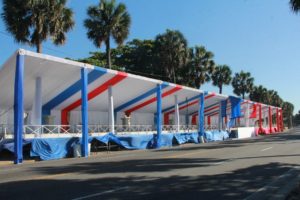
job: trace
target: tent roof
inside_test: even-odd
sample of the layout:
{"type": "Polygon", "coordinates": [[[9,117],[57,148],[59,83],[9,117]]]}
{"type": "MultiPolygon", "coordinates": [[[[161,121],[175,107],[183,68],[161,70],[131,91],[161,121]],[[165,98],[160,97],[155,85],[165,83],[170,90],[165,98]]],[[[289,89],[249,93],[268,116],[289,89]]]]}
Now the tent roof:
{"type": "MultiPolygon", "coordinates": [[[[80,82],[80,72],[81,68],[87,68],[89,72],[89,77],[88,92],[93,93],[88,106],[89,110],[100,111],[107,111],[108,107],[108,98],[107,85],[111,85],[113,92],[115,109],[120,112],[127,111],[156,113],[156,95],[155,88],[158,84],[162,84],[162,94],[164,98],[162,100],[162,110],[167,109],[174,106],[174,96],[177,95],[178,101],[183,106],[198,99],[196,96],[204,92],[200,90],[195,89],[140,76],[107,69],[87,64],[47,55],[32,52],[21,49],[14,53],[0,69],[0,84],[2,87],[0,91],[0,108],[9,109],[13,107],[14,99],[14,78],[17,53],[25,56],[24,62],[24,106],[25,110],[31,110],[35,92],[35,79],[40,76],[42,80],[42,101],[44,108],[62,110],[72,106],[77,101],[81,99],[80,82]],[[193,99],[190,101],[186,100],[193,99]]],[[[216,94],[205,102],[205,107],[215,104],[221,100],[227,99],[229,96],[216,94]]],[[[186,106],[181,112],[190,114],[198,110],[197,102],[190,106],[186,106]]],[[[80,106],[76,106],[73,110],[80,110],[80,106]]],[[[209,95],[214,93],[207,93],[209,95]]]]}

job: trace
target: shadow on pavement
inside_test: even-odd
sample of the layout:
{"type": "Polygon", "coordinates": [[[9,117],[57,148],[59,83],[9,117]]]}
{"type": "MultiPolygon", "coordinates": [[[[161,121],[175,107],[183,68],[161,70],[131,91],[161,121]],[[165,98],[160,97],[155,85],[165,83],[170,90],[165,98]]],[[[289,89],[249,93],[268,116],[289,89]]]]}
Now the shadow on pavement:
{"type": "Polygon", "coordinates": [[[263,165],[257,165],[237,170],[222,174],[195,176],[180,176],[180,174],[160,175],[153,173],[156,171],[164,172],[174,169],[187,168],[204,163],[196,159],[175,159],[171,160],[158,160],[151,163],[140,160],[130,167],[126,167],[126,162],[117,162],[110,168],[111,163],[106,164],[100,163],[94,163],[83,165],[75,165],[68,168],[61,168],[57,169],[45,168],[40,171],[42,174],[77,172],[81,176],[63,176],[55,180],[46,178],[38,180],[18,181],[0,184],[0,199],[70,199],[98,193],[95,197],[90,199],[191,199],[241,199],[250,195],[255,191],[269,183],[293,167],[293,165],[287,165],[275,162],[263,165]],[[120,172],[120,174],[103,174],[110,172],[120,172]]]}

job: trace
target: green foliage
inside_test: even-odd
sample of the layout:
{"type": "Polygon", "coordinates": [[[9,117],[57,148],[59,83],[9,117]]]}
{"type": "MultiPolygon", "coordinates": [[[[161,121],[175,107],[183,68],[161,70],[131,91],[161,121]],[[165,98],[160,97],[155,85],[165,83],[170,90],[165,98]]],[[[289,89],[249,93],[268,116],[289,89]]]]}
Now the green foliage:
{"type": "Polygon", "coordinates": [[[298,126],[297,125],[299,126],[300,124],[300,111],[298,111],[298,113],[293,117],[293,121],[294,125],[298,126]]]}
{"type": "Polygon", "coordinates": [[[300,0],[290,0],[290,5],[292,10],[296,13],[298,13],[300,10],[300,0]]]}
{"type": "Polygon", "coordinates": [[[242,71],[239,73],[235,73],[235,77],[234,75],[232,82],[232,85],[234,89],[234,93],[239,96],[242,96],[243,100],[245,98],[245,94],[250,93],[252,90],[253,86],[254,78],[251,77],[251,73],[242,71]]]}
{"type": "Polygon", "coordinates": [[[125,45],[118,48],[120,53],[115,59],[115,64],[119,66],[123,66],[126,70],[128,72],[136,74],[150,77],[158,79],[161,79],[165,80],[164,72],[163,68],[157,66],[157,58],[155,44],[154,40],[144,40],[134,39],[125,45]]]}
{"type": "Polygon", "coordinates": [[[284,119],[285,124],[289,127],[287,128],[291,128],[293,126],[292,121],[293,121],[293,117],[294,105],[292,103],[288,102],[284,102],[282,106],[284,119]]]}
{"type": "Polygon", "coordinates": [[[171,30],[166,30],[166,32],[155,37],[155,45],[157,60],[157,65],[158,65],[163,68],[166,76],[167,76],[168,80],[168,81],[176,83],[177,81],[176,71],[177,71],[183,68],[186,64],[188,60],[188,50],[187,41],[181,32],[180,32],[176,30],[175,31],[171,30]]]}
{"type": "Polygon", "coordinates": [[[111,56],[110,39],[113,38],[116,43],[120,46],[129,35],[129,28],[131,23],[131,19],[129,14],[127,11],[125,4],[121,3],[117,4],[115,0],[101,0],[97,6],[90,6],[87,11],[88,17],[84,22],[84,25],[87,29],[87,35],[89,39],[91,39],[96,47],[100,48],[102,43],[104,42],[106,46],[106,52],[107,66],[111,69],[111,56]]]}
{"type": "Polygon", "coordinates": [[[271,106],[281,107],[283,103],[283,101],[280,97],[277,92],[273,90],[269,90],[261,85],[257,86],[254,86],[249,96],[251,101],[259,102],[264,104],[273,105],[271,106]]]}
{"type": "Polygon", "coordinates": [[[66,39],[65,33],[69,31],[73,28],[74,24],[73,17],[73,13],[71,9],[65,6],[67,0],[3,0],[3,10],[2,17],[6,26],[7,31],[11,33],[17,42],[24,43],[37,47],[37,52],[42,53],[42,42],[48,39],[48,37],[51,37],[55,45],[61,45],[65,43],[66,39]]]}
{"type": "Polygon", "coordinates": [[[219,93],[222,94],[222,89],[223,85],[229,85],[231,82],[232,78],[231,76],[232,72],[229,66],[225,65],[218,65],[215,69],[212,75],[212,77],[213,85],[218,87],[219,89],[219,93]]]}
{"type": "Polygon", "coordinates": [[[211,76],[213,72],[215,67],[215,63],[213,60],[214,56],[212,52],[206,50],[206,48],[202,46],[196,46],[192,48],[190,48],[190,60],[187,67],[188,69],[188,76],[193,82],[192,84],[188,84],[194,87],[199,88],[206,82],[210,81],[211,80],[211,76]]]}

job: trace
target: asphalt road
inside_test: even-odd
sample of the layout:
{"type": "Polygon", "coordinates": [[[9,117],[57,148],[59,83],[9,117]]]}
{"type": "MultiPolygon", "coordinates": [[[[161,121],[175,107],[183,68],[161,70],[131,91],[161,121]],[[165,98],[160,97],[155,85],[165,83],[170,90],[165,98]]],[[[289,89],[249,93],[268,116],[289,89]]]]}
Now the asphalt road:
{"type": "Polygon", "coordinates": [[[295,129],[289,133],[260,137],[255,139],[227,141],[219,143],[201,144],[190,144],[168,149],[140,151],[124,151],[100,154],[89,158],[68,159],[30,163],[19,165],[0,166],[0,199],[49,199],[53,200],[64,199],[164,199],[243,199],[248,197],[258,190],[276,179],[281,175],[300,164],[300,129],[295,129]]]}

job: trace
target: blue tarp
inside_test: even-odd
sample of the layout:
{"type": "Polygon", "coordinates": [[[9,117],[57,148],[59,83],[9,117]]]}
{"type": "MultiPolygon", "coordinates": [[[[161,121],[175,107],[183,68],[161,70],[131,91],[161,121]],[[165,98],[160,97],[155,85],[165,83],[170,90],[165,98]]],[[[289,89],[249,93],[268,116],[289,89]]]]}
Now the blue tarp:
{"type": "Polygon", "coordinates": [[[233,119],[237,118],[242,117],[241,112],[241,105],[242,99],[232,96],[229,97],[231,104],[231,118],[233,119]]]}
{"type": "Polygon", "coordinates": [[[70,153],[71,155],[72,148],[75,143],[78,142],[79,138],[72,137],[74,138],[60,138],[34,139],[32,140],[30,156],[37,156],[41,158],[39,159],[46,160],[50,160],[62,158],[67,157],[70,153]]]}
{"type": "Polygon", "coordinates": [[[144,149],[149,148],[149,143],[153,140],[153,136],[152,134],[146,135],[148,134],[137,134],[117,136],[112,134],[113,133],[110,133],[103,136],[91,137],[89,139],[90,142],[93,139],[95,139],[106,144],[108,144],[108,142],[113,142],[127,149],[144,149]]]}
{"type": "MultiPolygon", "coordinates": [[[[28,140],[24,140],[23,144],[25,145],[31,143],[31,149],[30,156],[36,156],[43,160],[50,160],[63,158],[72,155],[73,145],[81,143],[81,138],[75,137],[70,138],[39,138],[28,140]]],[[[145,149],[154,148],[156,134],[141,134],[119,135],[114,135],[110,133],[102,136],[93,137],[89,137],[89,142],[95,139],[106,144],[109,142],[113,142],[124,148],[129,149],[145,149]]],[[[161,134],[161,147],[169,147],[173,146],[173,141],[177,144],[190,143],[198,143],[198,133],[170,133],[166,134],[161,134]]],[[[218,132],[206,132],[206,137],[208,141],[213,141],[220,140],[228,138],[228,133],[227,136],[224,132],[220,133],[218,132]]],[[[8,140],[4,143],[1,142],[0,149],[7,149],[13,152],[13,146],[14,144],[12,140],[8,140]]]]}
{"type": "Polygon", "coordinates": [[[174,138],[175,138],[178,144],[191,143],[199,143],[198,138],[199,134],[198,136],[198,133],[176,133],[178,134],[174,134],[174,138]]]}
{"type": "MultiPolygon", "coordinates": [[[[5,149],[13,153],[14,153],[14,140],[12,139],[8,140],[6,140],[0,143],[0,150],[1,152],[4,148],[5,149]]],[[[23,147],[28,144],[30,144],[31,141],[29,140],[23,140],[23,147]]]]}
{"type": "Polygon", "coordinates": [[[227,131],[223,131],[213,130],[211,131],[205,131],[205,140],[206,138],[207,142],[220,141],[224,140],[229,138],[229,135],[227,131]]]}

